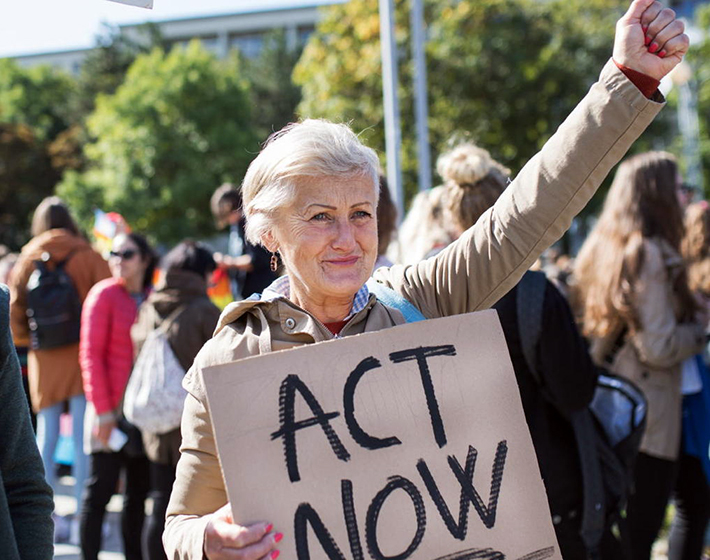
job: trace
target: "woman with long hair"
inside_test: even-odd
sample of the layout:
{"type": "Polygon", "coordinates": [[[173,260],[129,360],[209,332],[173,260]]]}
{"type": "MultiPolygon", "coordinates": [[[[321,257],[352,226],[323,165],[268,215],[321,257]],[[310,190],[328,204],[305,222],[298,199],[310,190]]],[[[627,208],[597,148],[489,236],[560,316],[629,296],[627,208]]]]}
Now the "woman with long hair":
{"type": "MultiPolygon", "coordinates": [[[[710,516],[710,459],[708,455],[710,440],[710,372],[707,366],[707,351],[704,356],[695,356],[688,361],[688,368],[684,370],[682,439],[677,481],[674,491],[675,516],[670,531],[668,556],[670,560],[699,560],[702,556],[706,530],[710,516]]],[[[681,247],[688,269],[689,287],[706,306],[710,308],[710,204],[704,200],[687,206],[685,217],[685,234],[681,247]]]]}
{"type": "MultiPolygon", "coordinates": [[[[569,419],[573,413],[588,406],[592,399],[597,376],[582,338],[574,326],[573,315],[565,298],[550,281],[545,280],[539,319],[541,331],[535,346],[538,366],[534,372],[525,358],[526,333],[519,332],[518,299],[526,297],[525,290],[515,286],[492,307],[497,311],[504,332],[520,393],[523,408],[547,493],[548,502],[561,555],[566,560],[587,560],[589,551],[581,537],[582,517],[579,513],[584,509],[583,479],[576,438],[569,419]]],[[[437,170],[444,181],[444,198],[443,219],[458,237],[475,224],[496,202],[507,186],[509,171],[491,157],[488,151],[466,141],[438,157],[437,170]]],[[[620,557],[619,547],[608,526],[597,545],[606,560],[620,557]]],[[[531,272],[527,272],[522,281],[530,281],[531,272]]]]}
{"type": "Polygon", "coordinates": [[[686,270],[679,252],[683,231],[683,217],[678,196],[681,181],[676,159],[666,152],[649,152],[629,158],[620,165],[597,223],[580,251],[575,268],[576,294],[584,333],[591,341],[591,354],[596,363],[609,365],[612,371],[628,378],[640,387],[648,400],[648,419],[634,473],[635,489],[628,502],[627,514],[634,560],[647,560],[662,523],[676,475],[681,429],[681,363],[703,349],[705,317],[688,287],[686,270]]]}
{"type": "MultiPolygon", "coordinates": [[[[53,347],[43,347],[30,341],[31,332],[28,320],[28,280],[38,268],[37,262],[45,262],[46,266],[54,270],[58,265],[63,267],[75,288],[79,301],[83,302],[92,286],[110,275],[106,261],[90,245],[81,233],[66,204],[59,197],[47,197],[39,204],[33,216],[31,230],[33,237],[22,249],[10,279],[11,299],[11,328],[16,346],[30,347],[28,358],[28,378],[32,407],[37,414],[37,441],[42,457],[47,480],[56,492],[58,486],[54,456],[60,433],[60,418],[67,405],[72,418],[72,435],[74,446],[72,473],[75,480],[74,495],[79,505],[86,471],[86,458],[82,449],[84,413],[86,402],[82,387],[78,339],[53,347]]],[[[69,520],[56,518],[55,540],[65,540],[70,526],[69,520]]],[[[71,526],[74,532],[78,524],[74,522],[71,526]]]]}
{"type": "Polygon", "coordinates": [[[144,518],[144,504],[149,488],[149,472],[148,461],[143,452],[140,433],[121,418],[121,402],[133,365],[133,349],[130,332],[137,315],[138,308],[148,296],[157,259],[151,247],[141,234],[119,234],[114,240],[109,260],[112,277],[99,283],[89,292],[82,312],[80,356],[84,388],[88,402],[86,413],[84,446],[91,458],[90,469],[81,509],[81,547],[83,560],[96,560],[101,547],[102,525],[106,507],[115,490],[121,470],[125,470],[127,483],[121,522],[126,560],[141,560],[141,536],[144,518]],[[119,449],[112,442],[112,434],[118,429],[128,437],[128,442],[119,449]]]}

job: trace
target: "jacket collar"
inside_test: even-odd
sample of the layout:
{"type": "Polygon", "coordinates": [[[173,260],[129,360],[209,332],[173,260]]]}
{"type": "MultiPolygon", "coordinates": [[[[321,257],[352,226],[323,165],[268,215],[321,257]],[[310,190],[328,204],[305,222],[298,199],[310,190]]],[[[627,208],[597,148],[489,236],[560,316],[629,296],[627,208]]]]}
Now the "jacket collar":
{"type": "MultiPolygon", "coordinates": [[[[258,309],[265,315],[278,322],[283,332],[289,335],[307,334],[317,341],[335,338],[318,319],[291,301],[281,292],[272,289],[274,282],[261,294],[256,294],[248,299],[234,302],[228,305],[222,313],[214,333],[215,335],[227,326],[239,319],[242,315],[258,309]]],[[[346,331],[350,325],[358,323],[366,318],[369,311],[377,300],[375,295],[370,293],[365,285],[357,294],[346,325],[341,332],[346,331]]]]}
{"type": "MultiPolygon", "coordinates": [[[[268,286],[260,296],[256,295],[263,301],[273,301],[281,298],[290,299],[290,281],[287,274],[278,278],[268,286]]],[[[369,289],[365,283],[356,294],[354,298],[350,313],[346,316],[345,320],[349,319],[365,308],[369,299],[369,289]]]]}

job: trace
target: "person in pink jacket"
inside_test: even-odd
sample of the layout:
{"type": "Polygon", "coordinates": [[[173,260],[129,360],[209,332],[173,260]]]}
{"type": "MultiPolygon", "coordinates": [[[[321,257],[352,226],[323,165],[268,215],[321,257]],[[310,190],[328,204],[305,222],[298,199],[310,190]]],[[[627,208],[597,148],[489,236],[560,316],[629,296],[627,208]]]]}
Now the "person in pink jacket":
{"type": "Polygon", "coordinates": [[[121,470],[126,470],[126,486],[122,519],[122,530],[126,560],[141,560],[141,535],[144,518],[144,504],[149,488],[149,463],[143,451],[140,434],[136,428],[127,424],[120,414],[123,394],[131,372],[133,361],[133,349],[130,333],[139,305],[147,298],[157,258],[143,236],[132,233],[116,236],[109,260],[112,277],[96,284],[88,294],[82,312],[80,350],[80,361],[87,406],[85,418],[84,443],[85,451],[90,454],[90,474],[87,480],[81,507],[80,532],[82,559],[96,560],[101,546],[102,525],[106,507],[115,490],[121,470]]]}

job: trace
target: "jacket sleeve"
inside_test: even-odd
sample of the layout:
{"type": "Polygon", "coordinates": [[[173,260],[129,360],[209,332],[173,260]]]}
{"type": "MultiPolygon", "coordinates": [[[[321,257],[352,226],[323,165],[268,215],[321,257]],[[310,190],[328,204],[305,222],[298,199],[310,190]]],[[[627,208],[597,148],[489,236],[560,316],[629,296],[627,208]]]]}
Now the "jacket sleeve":
{"type": "Polygon", "coordinates": [[[662,104],[647,99],[610,60],[604,68],[598,81],[537,155],[528,162],[494,205],[478,221],[454,243],[435,257],[410,266],[396,266],[375,272],[374,278],[396,290],[413,303],[428,317],[433,318],[488,308],[514,286],[539,255],[568,229],[574,216],[585,206],[609,172],[662,108],[662,104]]]}
{"type": "Polygon", "coordinates": [[[224,485],[210,418],[203,391],[195,386],[201,378],[198,355],[195,364],[186,375],[184,384],[188,391],[183,412],[181,428],[182,438],[181,453],[176,472],[176,479],[167,509],[165,530],[163,536],[163,542],[168,559],[175,560],[203,559],[204,530],[209,520],[209,515],[227,503],[228,499],[224,485]]]}
{"type": "Polygon", "coordinates": [[[685,359],[702,351],[704,340],[704,330],[702,325],[694,323],[681,324],[677,322],[673,304],[669,275],[660,250],[654,243],[648,242],[644,244],[644,262],[639,280],[636,285],[635,296],[635,307],[640,324],[640,329],[630,337],[640,362],[650,367],[660,369],[671,368],[679,364],[685,359]]]}
{"type": "Polygon", "coordinates": [[[101,286],[96,286],[89,291],[82,308],[79,357],[82,374],[84,391],[88,401],[92,403],[98,415],[104,414],[111,411],[113,407],[110,395],[110,384],[107,367],[107,354],[110,350],[108,342],[110,335],[111,314],[110,295],[108,291],[101,286]]]}
{"type": "Polygon", "coordinates": [[[597,377],[597,372],[588,353],[587,347],[577,328],[569,305],[563,295],[548,280],[545,296],[540,338],[538,348],[539,369],[546,392],[560,412],[567,415],[588,405],[593,398],[597,377]]]}
{"type": "MultiPolygon", "coordinates": [[[[0,288],[0,403],[0,431],[3,440],[0,446],[0,478],[14,535],[0,535],[0,542],[9,547],[9,538],[14,541],[19,558],[30,560],[50,560],[53,555],[53,524],[51,518],[53,507],[52,492],[44,477],[44,470],[31,425],[27,402],[21,383],[21,372],[8,327],[8,296],[4,288],[0,288]]],[[[3,552],[14,558],[12,550],[3,548],[3,552]]],[[[0,524],[5,527],[4,520],[0,520],[0,524]]]]}
{"type": "Polygon", "coordinates": [[[23,255],[20,255],[10,277],[10,324],[13,338],[16,345],[21,346],[29,346],[29,327],[26,313],[27,311],[27,291],[26,286],[30,276],[34,268],[34,263],[23,255]]]}

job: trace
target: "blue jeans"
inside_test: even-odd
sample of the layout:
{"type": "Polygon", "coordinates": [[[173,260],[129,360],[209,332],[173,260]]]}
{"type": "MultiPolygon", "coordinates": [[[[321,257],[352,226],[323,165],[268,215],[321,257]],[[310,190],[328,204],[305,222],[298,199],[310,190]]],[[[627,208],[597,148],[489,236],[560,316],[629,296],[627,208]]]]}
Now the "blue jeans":
{"type": "MultiPolygon", "coordinates": [[[[56,493],[57,487],[56,466],[54,460],[54,456],[60,433],[60,417],[64,409],[64,403],[61,402],[41,410],[37,415],[37,440],[44,465],[46,479],[56,493]]],[[[74,459],[72,469],[75,480],[74,495],[77,501],[77,511],[79,507],[87,472],[87,458],[83,450],[83,428],[86,399],[83,394],[69,398],[69,409],[72,419],[72,437],[74,452],[74,459]]]]}

